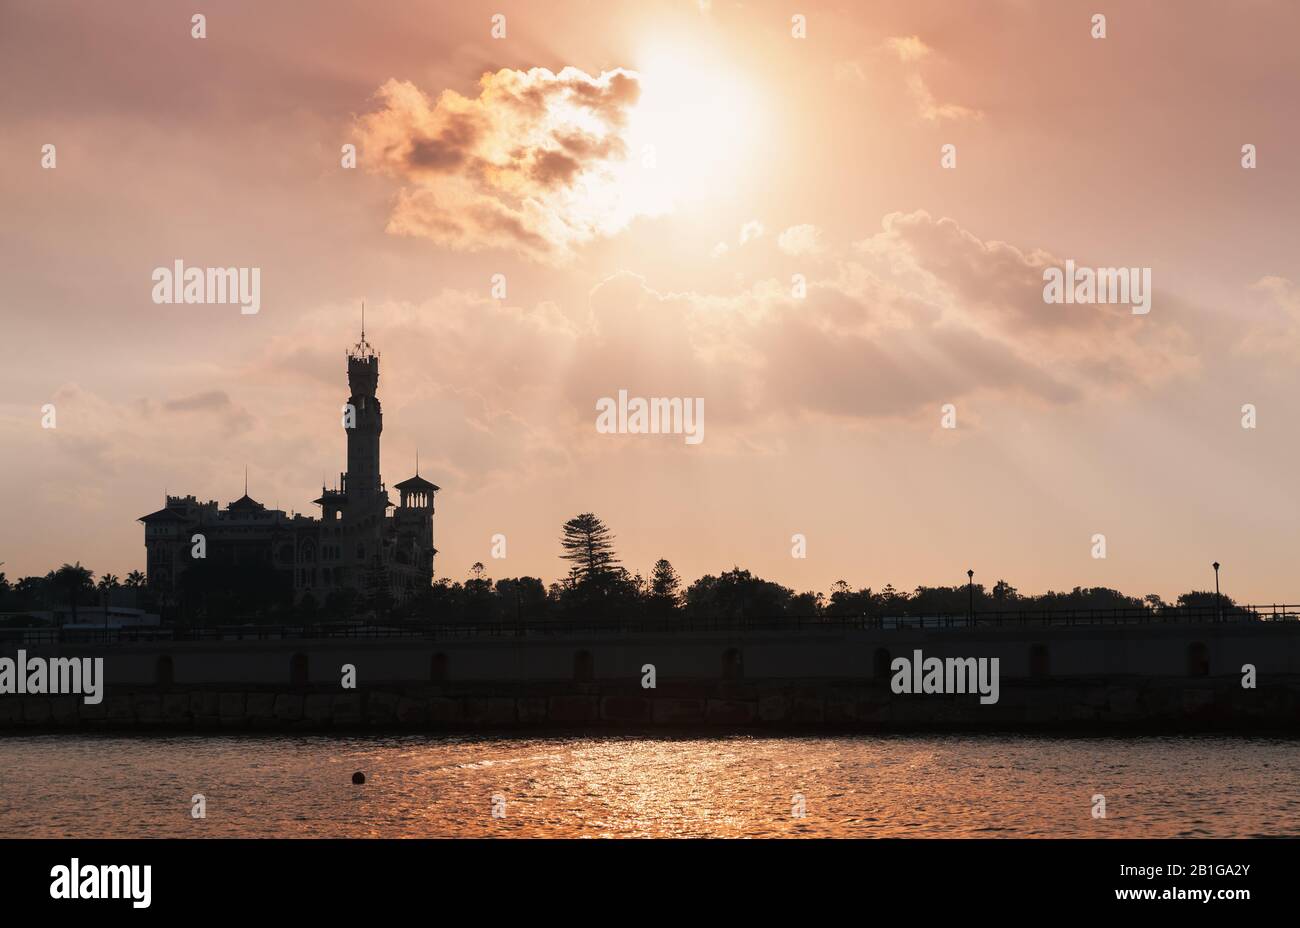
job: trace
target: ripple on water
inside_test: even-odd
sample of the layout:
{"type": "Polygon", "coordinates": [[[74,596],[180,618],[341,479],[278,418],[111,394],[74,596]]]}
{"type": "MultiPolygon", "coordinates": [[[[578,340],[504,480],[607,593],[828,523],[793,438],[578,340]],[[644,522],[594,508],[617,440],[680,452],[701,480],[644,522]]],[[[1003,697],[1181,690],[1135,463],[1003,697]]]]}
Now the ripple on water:
{"type": "Polygon", "coordinates": [[[1113,836],[1255,836],[1295,834],[1294,813],[1300,805],[1300,741],[1220,737],[1088,739],[963,735],[863,737],[573,738],[468,737],[139,737],[106,735],[7,737],[0,775],[0,834],[19,836],[477,836],[1113,836]],[[190,818],[190,798],[197,792],[207,797],[207,819],[190,818]],[[1107,797],[1107,819],[1093,819],[1091,801],[1096,792],[1107,797]],[[494,795],[506,798],[505,819],[491,817],[494,795]],[[365,769],[367,785],[352,787],[350,773],[365,769]],[[796,795],[803,796],[804,817],[795,817],[796,795]]]}

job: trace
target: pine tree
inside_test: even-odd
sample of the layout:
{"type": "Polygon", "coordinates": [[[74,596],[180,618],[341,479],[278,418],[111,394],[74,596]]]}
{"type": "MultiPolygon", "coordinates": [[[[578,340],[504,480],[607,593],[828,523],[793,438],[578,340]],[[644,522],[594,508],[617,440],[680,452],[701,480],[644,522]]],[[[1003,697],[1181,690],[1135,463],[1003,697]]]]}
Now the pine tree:
{"type": "Polygon", "coordinates": [[[681,582],[679,576],[669,561],[661,558],[655,563],[652,574],[650,592],[652,602],[658,611],[674,611],[681,603],[681,582]]]}
{"type": "Polygon", "coordinates": [[[594,514],[585,512],[564,523],[561,544],[564,552],[560,557],[571,562],[570,581],[576,584],[583,584],[608,579],[618,573],[618,562],[613,547],[614,536],[607,526],[594,514]]]}

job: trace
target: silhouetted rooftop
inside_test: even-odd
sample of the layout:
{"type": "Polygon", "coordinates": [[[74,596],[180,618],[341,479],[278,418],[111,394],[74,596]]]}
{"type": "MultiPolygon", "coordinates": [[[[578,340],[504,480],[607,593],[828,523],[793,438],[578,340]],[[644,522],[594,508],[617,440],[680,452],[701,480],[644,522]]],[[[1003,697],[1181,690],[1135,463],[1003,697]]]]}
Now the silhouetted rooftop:
{"type": "Polygon", "coordinates": [[[237,500],[229,504],[227,511],[260,511],[265,509],[264,505],[254,500],[246,493],[237,500]]]}
{"type": "Polygon", "coordinates": [[[396,484],[395,488],[400,491],[437,491],[441,488],[418,475],[396,484]]]}

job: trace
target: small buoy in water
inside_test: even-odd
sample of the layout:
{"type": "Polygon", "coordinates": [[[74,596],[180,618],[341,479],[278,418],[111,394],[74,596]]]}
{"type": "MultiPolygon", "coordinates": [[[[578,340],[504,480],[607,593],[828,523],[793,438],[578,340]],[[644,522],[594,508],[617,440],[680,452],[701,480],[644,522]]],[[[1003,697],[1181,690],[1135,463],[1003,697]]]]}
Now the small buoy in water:
{"type": "Polygon", "coordinates": [[[366,778],[363,772],[357,771],[352,776],[352,783],[355,785],[360,785],[365,783],[366,778]]]}

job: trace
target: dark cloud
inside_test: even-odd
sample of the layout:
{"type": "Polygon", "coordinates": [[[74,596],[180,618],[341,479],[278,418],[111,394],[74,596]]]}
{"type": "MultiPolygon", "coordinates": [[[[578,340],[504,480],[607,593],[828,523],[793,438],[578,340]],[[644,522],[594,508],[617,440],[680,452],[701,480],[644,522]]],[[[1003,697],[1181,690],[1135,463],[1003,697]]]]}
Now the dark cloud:
{"type": "Polygon", "coordinates": [[[446,172],[453,170],[464,164],[480,138],[481,128],[475,119],[467,114],[451,114],[447,119],[446,124],[436,137],[412,139],[407,156],[408,163],[412,168],[446,172]]]}

